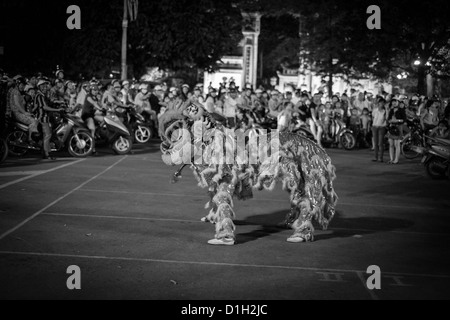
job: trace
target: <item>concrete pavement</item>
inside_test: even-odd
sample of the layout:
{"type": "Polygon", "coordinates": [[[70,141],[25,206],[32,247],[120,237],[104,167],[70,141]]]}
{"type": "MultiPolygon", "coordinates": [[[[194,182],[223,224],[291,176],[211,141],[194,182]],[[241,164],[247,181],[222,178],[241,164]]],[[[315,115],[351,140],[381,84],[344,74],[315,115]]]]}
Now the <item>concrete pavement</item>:
{"type": "Polygon", "coordinates": [[[187,168],[179,184],[170,185],[170,178],[176,168],[166,167],[160,160],[157,142],[144,146],[136,146],[134,154],[122,157],[113,155],[109,150],[102,150],[99,157],[78,160],[63,156],[54,162],[44,162],[32,156],[25,159],[8,159],[0,168],[0,299],[65,299],[238,300],[373,299],[450,299],[450,254],[449,181],[434,181],[428,178],[419,162],[403,160],[399,165],[372,163],[369,150],[348,151],[333,149],[328,150],[337,169],[336,190],[339,196],[338,214],[327,231],[318,231],[315,243],[293,244],[285,242],[292,231],[275,228],[289,209],[288,195],[281,190],[255,193],[255,199],[245,202],[236,202],[237,245],[232,247],[212,247],[205,243],[214,236],[213,225],[201,223],[199,219],[205,215],[206,191],[197,187],[191,172],[187,168]],[[372,264],[381,268],[381,290],[369,290],[366,285],[367,269],[372,264]],[[67,268],[72,265],[80,266],[82,290],[67,290],[67,268]]]}

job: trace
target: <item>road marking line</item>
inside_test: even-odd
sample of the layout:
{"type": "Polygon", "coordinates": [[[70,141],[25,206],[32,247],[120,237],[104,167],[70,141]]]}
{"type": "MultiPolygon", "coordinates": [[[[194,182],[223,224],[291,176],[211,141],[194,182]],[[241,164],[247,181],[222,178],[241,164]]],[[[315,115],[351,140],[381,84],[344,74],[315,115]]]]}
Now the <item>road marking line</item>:
{"type": "MultiPolygon", "coordinates": [[[[43,212],[41,215],[61,217],[73,217],[96,218],[127,220],[152,221],[170,222],[193,223],[198,223],[204,224],[205,222],[198,220],[177,219],[159,218],[138,217],[116,216],[100,215],[78,214],[51,213],[43,212]]],[[[409,231],[381,230],[360,229],[356,228],[329,228],[328,231],[340,230],[356,232],[359,231],[365,232],[376,233],[380,232],[387,233],[411,234],[429,236],[450,236],[450,234],[440,233],[430,233],[409,231]]],[[[239,224],[241,222],[245,223],[242,225],[255,225],[265,227],[270,227],[278,229],[277,225],[270,225],[247,223],[238,219],[234,221],[239,224]]],[[[261,233],[265,233],[264,231],[260,231],[261,233]]],[[[271,234],[270,231],[266,233],[271,234]]]]}
{"type": "Polygon", "coordinates": [[[10,186],[24,181],[38,176],[44,174],[48,173],[67,167],[78,163],[87,160],[85,159],[81,159],[68,163],[48,170],[35,172],[34,174],[6,183],[2,185],[0,185],[0,190],[10,186]]]}
{"type": "MultiPolygon", "coordinates": [[[[155,196],[185,197],[201,197],[207,199],[207,195],[191,194],[164,193],[141,192],[137,192],[114,190],[87,189],[81,189],[80,192],[88,192],[107,193],[130,194],[138,195],[155,196]]],[[[411,206],[395,205],[388,205],[370,204],[362,203],[360,204],[356,203],[352,203],[338,202],[338,206],[342,205],[347,206],[369,207],[392,208],[414,209],[417,210],[424,210],[424,207],[411,206]]],[[[281,202],[288,203],[289,200],[287,196],[286,199],[287,200],[262,198],[252,199],[258,201],[275,202],[281,202]]],[[[437,210],[440,208],[430,207],[429,209],[437,210]]]]}
{"type": "Polygon", "coordinates": [[[123,220],[128,220],[149,221],[176,222],[191,223],[195,223],[204,224],[206,223],[199,220],[188,220],[178,219],[156,218],[135,217],[117,216],[98,215],[76,214],[71,214],[51,213],[47,213],[45,212],[40,215],[45,216],[67,217],[71,217],[94,218],[114,219],[123,220]]]}
{"type": "MultiPolygon", "coordinates": [[[[363,276],[367,271],[356,270],[336,269],[305,267],[293,266],[271,265],[249,264],[230,263],[220,262],[214,262],[173,260],[142,258],[118,257],[96,256],[49,253],[25,252],[0,251],[0,255],[13,255],[34,256],[47,257],[92,259],[97,260],[114,260],[136,262],[145,262],[181,264],[200,265],[223,266],[237,267],[279,269],[296,270],[317,272],[340,273],[357,273],[361,275],[364,283],[364,286],[367,286],[363,276]]],[[[383,272],[383,275],[393,275],[424,278],[429,278],[450,279],[450,275],[422,274],[403,273],[393,272],[383,272]]]]}
{"type": "Polygon", "coordinates": [[[4,172],[0,172],[0,177],[21,176],[36,175],[39,175],[45,173],[45,171],[41,171],[43,170],[39,171],[20,171],[4,172]]]}
{"type": "Polygon", "coordinates": [[[42,209],[38,211],[15,227],[0,235],[0,240],[4,239],[4,238],[18,229],[39,215],[59,202],[78,190],[89,183],[108,171],[128,157],[126,155],[119,160],[115,163],[95,176],[89,179],[85,182],[81,184],[77,187],[72,190],[51,203],[42,209]]]}
{"type": "Polygon", "coordinates": [[[360,271],[356,272],[358,277],[361,281],[363,286],[369,294],[370,295],[372,300],[379,300],[378,296],[374,293],[374,290],[370,290],[367,286],[367,281],[364,277],[364,272],[360,271]]]}

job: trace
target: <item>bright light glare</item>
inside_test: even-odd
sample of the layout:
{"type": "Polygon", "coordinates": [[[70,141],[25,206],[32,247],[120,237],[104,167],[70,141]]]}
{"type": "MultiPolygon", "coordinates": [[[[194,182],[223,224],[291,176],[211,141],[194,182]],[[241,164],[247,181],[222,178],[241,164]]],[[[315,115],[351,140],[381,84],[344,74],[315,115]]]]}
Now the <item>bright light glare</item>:
{"type": "Polygon", "coordinates": [[[416,60],[414,63],[414,65],[418,66],[419,65],[421,64],[420,60],[416,60]]]}

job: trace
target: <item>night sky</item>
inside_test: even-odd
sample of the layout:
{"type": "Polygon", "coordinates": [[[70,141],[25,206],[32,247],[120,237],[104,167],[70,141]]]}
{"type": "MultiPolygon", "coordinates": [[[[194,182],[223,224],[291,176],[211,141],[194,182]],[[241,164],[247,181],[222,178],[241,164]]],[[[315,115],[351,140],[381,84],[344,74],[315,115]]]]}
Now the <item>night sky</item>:
{"type": "Polygon", "coordinates": [[[60,61],[64,60],[63,40],[71,36],[71,32],[78,32],[75,30],[68,30],[66,26],[66,22],[70,15],[66,13],[67,7],[75,3],[65,0],[44,0],[46,1],[16,0],[12,1],[0,0],[0,46],[4,46],[4,55],[0,57],[0,67],[4,69],[11,74],[41,71],[47,74],[55,69],[57,64],[60,63],[58,57],[62,57],[60,61]],[[50,60],[44,58],[49,56],[55,57],[50,60]]]}

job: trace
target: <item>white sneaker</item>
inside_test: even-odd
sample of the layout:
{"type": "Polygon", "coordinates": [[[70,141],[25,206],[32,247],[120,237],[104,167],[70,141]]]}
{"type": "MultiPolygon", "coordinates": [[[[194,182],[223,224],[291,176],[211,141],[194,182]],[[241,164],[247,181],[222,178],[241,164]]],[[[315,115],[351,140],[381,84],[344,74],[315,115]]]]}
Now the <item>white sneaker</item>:
{"type": "Polygon", "coordinates": [[[208,244],[213,245],[226,245],[230,246],[235,244],[235,243],[234,239],[213,239],[208,241],[208,244]]]}
{"type": "Polygon", "coordinates": [[[293,236],[289,238],[288,237],[287,242],[294,243],[298,243],[305,242],[305,239],[301,237],[295,237],[293,236]]]}

